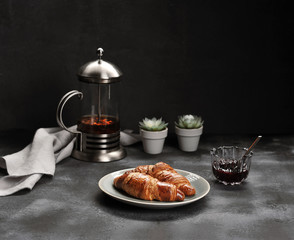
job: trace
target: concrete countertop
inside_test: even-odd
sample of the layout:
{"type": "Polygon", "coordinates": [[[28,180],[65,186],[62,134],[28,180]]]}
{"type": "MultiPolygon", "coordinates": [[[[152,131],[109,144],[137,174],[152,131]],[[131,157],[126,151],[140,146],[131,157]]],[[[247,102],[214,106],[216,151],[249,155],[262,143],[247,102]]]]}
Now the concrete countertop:
{"type": "MultiPolygon", "coordinates": [[[[181,152],[177,147],[176,139],[171,136],[167,141],[162,154],[154,156],[144,153],[141,142],[126,148],[128,155],[124,160],[108,163],[90,163],[68,158],[57,165],[55,176],[51,177],[43,176],[32,191],[25,190],[11,196],[0,198],[0,225],[1,239],[97,239],[231,239],[293,239],[294,233],[294,136],[265,136],[255,148],[249,178],[239,186],[226,186],[217,182],[212,174],[209,151],[213,147],[224,145],[236,145],[246,147],[254,140],[255,136],[206,136],[205,134],[201,137],[198,152],[190,153],[181,152]],[[209,194],[202,199],[186,206],[163,210],[146,209],[132,206],[116,201],[105,194],[98,188],[97,183],[100,178],[111,172],[144,164],[153,164],[162,160],[175,168],[189,171],[204,177],[209,183],[211,187],[209,194]]],[[[19,150],[30,142],[32,134],[20,131],[14,131],[14,133],[0,132],[0,152],[2,156],[19,150]]],[[[6,172],[0,169],[0,177],[5,176],[6,172]]]]}

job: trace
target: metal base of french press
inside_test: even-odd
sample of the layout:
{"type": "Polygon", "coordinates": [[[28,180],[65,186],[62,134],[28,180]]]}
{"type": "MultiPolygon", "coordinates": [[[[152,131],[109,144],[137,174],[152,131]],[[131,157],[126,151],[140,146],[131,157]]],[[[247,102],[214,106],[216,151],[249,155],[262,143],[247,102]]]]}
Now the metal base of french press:
{"type": "Polygon", "coordinates": [[[124,148],[120,144],[120,131],[110,134],[93,134],[81,133],[79,137],[77,138],[76,145],[72,153],[72,156],[77,159],[80,160],[92,162],[109,162],[119,160],[126,156],[126,152],[124,148]]]}
{"type": "Polygon", "coordinates": [[[106,152],[106,150],[102,150],[98,151],[95,153],[88,153],[79,151],[75,149],[73,150],[72,155],[75,158],[79,160],[93,162],[109,162],[118,160],[122,159],[126,156],[126,152],[124,148],[120,146],[118,149],[109,151],[110,152],[106,152]]]}

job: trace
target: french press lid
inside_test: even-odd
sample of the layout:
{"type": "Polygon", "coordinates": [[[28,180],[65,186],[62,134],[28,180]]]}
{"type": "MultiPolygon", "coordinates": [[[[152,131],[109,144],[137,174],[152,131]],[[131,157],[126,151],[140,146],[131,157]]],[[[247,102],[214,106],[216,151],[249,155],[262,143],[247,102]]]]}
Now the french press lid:
{"type": "Polygon", "coordinates": [[[97,49],[97,54],[99,58],[99,59],[85,64],[80,68],[77,75],[78,75],[79,80],[84,82],[91,83],[111,83],[120,81],[120,78],[119,78],[122,74],[118,67],[111,63],[106,61],[102,60],[102,56],[104,51],[101,47],[97,49]]]}

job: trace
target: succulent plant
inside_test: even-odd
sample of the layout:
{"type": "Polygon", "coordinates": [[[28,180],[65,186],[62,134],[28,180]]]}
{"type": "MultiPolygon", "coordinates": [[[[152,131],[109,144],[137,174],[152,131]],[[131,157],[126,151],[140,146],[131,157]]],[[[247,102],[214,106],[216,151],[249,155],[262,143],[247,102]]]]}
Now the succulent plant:
{"type": "Polygon", "coordinates": [[[163,118],[157,119],[154,117],[151,119],[145,118],[141,121],[143,122],[139,122],[139,127],[144,130],[151,131],[159,131],[163,130],[167,127],[168,123],[164,123],[166,122],[161,119],[163,118]]]}
{"type": "Polygon", "coordinates": [[[178,116],[178,122],[175,122],[175,125],[180,128],[189,129],[195,129],[199,128],[203,126],[204,121],[202,121],[202,118],[195,115],[181,115],[183,116],[178,116]]]}

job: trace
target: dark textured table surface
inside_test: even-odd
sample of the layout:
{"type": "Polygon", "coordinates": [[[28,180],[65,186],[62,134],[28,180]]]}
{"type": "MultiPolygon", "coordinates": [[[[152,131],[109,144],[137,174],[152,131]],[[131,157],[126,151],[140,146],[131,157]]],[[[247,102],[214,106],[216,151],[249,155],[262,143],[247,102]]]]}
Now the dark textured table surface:
{"type": "MultiPolygon", "coordinates": [[[[1,239],[141,239],[294,239],[294,136],[264,136],[255,149],[250,172],[248,179],[239,186],[226,186],[216,182],[212,174],[209,151],[212,147],[227,145],[249,146],[256,136],[207,136],[203,134],[197,152],[191,153],[181,152],[177,147],[176,139],[172,136],[168,138],[162,154],[154,156],[143,153],[141,142],[126,148],[128,155],[125,159],[110,163],[92,163],[79,161],[72,158],[65,159],[57,165],[54,177],[43,176],[32,191],[25,190],[11,196],[0,198],[0,225],[1,239]],[[200,200],[185,206],[171,209],[159,210],[139,208],[116,201],[105,194],[98,188],[97,183],[101,177],[111,172],[144,164],[153,164],[159,161],[163,161],[178,169],[186,170],[197,174],[205,178],[209,183],[211,187],[209,194],[200,200]]],[[[32,134],[21,131],[17,132],[0,132],[0,154],[4,155],[21,149],[31,141],[32,134]]],[[[4,170],[0,170],[0,178],[6,174],[4,170]]]]}

